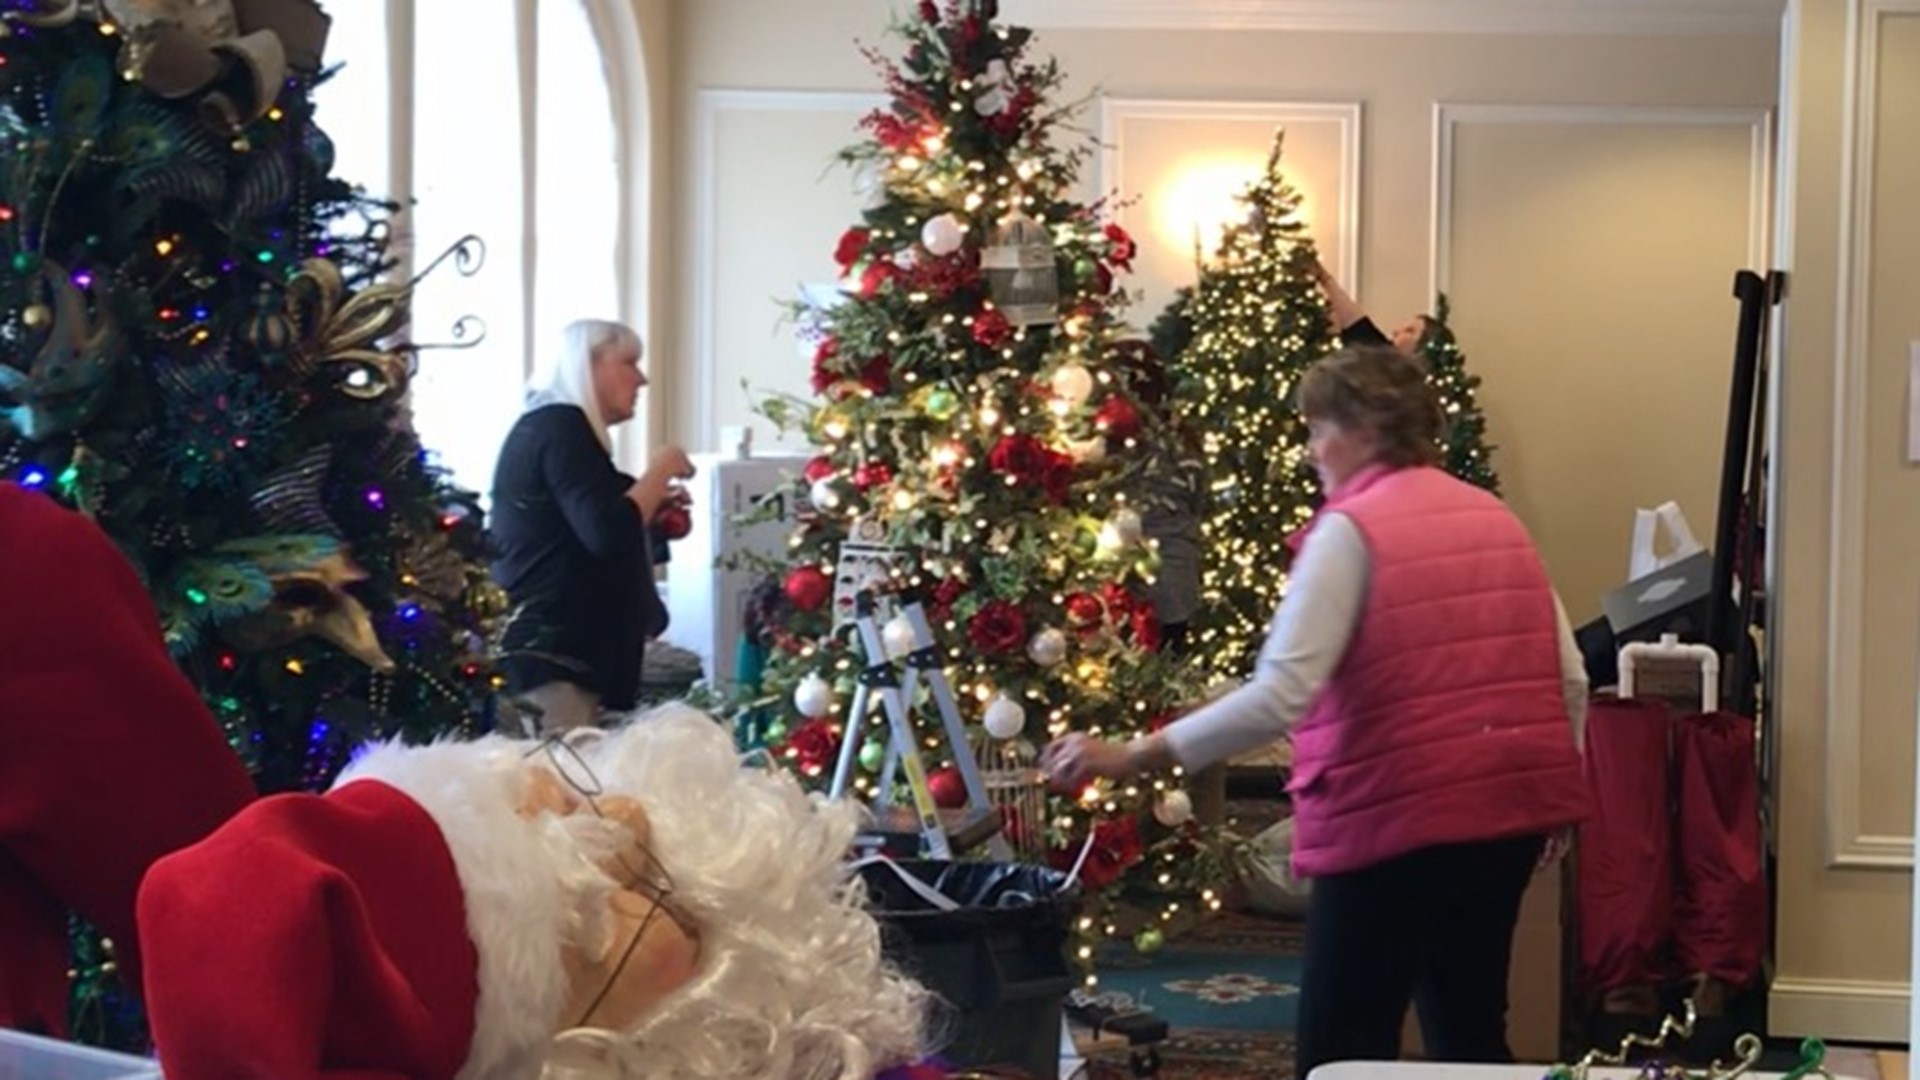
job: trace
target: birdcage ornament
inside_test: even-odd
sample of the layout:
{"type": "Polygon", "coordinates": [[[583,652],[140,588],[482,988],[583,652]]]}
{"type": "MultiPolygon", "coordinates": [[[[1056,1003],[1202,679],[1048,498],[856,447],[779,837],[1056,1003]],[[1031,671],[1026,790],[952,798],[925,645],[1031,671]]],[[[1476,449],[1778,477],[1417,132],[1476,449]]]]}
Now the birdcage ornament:
{"type": "Polygon", "coordinates": [[[1038,765],[1038,754],[1034,746],[1024,738],[1004,740],[985,737],[972,740],[989,803],[1002,813],[1003,837],[1012,845],[1017,862],[1044,863],[1048,855],[1045,839],[1046,805],[1045,778],[1038,765]]]}
{"type": "Polygon", "coordinates": [[[1050,324],[1057,320],[1060,297],[1054,244],[1047,229],[1023,213],[1016,211],[995,225],[981,254],[981,264],[994,305],[1011,324],[1017,327],[1050,324]]]}

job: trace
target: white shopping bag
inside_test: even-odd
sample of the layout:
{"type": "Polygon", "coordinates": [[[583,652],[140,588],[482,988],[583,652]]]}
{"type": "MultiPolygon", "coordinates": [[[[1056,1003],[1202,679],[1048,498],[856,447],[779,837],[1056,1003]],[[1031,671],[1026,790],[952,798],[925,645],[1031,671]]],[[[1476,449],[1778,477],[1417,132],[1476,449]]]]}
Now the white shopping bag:
{"type": "Polygon", "coordinates": [[[1294,819],[1289,817],[1262,831],[1250,840],[1240,854],[1237,869],[1250,909],[1263,914],[1291,918],[1305,917],[1311,890],[1311,881],[1294,875],[1290,858],[1294,847],[1294,819]]]}
{"type": "Polygon", "coordinates": [[[1694,535],[1683,512],[1675,502],[1669,501],[1652,510],[1636,509],[1630,552],[1629,581],[1638,580],[1704,550],[1694,535]],[[1664,555],[1656,554],[1656,535],[1664,524],[1671,545],[1664,555]]]}

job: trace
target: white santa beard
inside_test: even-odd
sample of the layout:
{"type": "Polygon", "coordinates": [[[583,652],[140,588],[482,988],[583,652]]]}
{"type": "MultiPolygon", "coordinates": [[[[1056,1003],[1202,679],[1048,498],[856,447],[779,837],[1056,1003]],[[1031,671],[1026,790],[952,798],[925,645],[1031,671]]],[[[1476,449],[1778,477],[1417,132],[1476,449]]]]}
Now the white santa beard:
{"type": "Polygon", "coordinates": [[[673,903],[700,928],[700,972],[630,1033],[588,1030],[564,1033],[547,1075],[553,1078],[587,1074],[658,1080],[698,1080],[718,1076],[751,1080],[864,1080],[878,1069],[922,1056],[931,999],[922,986],[888,969],[882,958],[878,924],[864,909],[862,891],[847,875],[845,859],[859,819],[855,807],[809,798],[791,778],[743,768],[729,735],[711,718],[687,706],[667,706],[581,748],[609,794],[623,794],[642,802],[653,828],[653,850],[674,879],[673,903]]]}

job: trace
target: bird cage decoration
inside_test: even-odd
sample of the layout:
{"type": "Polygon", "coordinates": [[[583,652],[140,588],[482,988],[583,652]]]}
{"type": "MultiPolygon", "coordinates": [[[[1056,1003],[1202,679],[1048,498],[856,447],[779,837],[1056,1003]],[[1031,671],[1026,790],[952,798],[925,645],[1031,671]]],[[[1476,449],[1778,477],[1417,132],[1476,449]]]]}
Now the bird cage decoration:
{"type": "Polygon", "coordinates": [[[1060,297],[1054,244],[1047,229],[1023,213],[1016,211],[995,225],[981,254],[981,264],[994,305],[1015,328],[1056,322],[1060,297]]]}
{"type": "Polygon", "coordinates": [[[974,750],[981,767],[981,777],[990,805],[1002,812],[1003,836],[1013,848],[1016,862],[1044,864],[1048,855],[1045,838],[1046,812],[1045,777],[1038,765],[1038,752],[1027,739],[997,740],[989,737],[975,740],[974,750]]]}

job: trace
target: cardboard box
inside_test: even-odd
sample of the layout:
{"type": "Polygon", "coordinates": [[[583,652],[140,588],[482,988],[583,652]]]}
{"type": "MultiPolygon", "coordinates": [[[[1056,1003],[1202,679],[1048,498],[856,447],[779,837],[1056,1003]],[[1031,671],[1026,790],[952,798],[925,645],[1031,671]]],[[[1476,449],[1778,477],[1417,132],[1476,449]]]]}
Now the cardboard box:
{"type": "MultiPolygon", "coordinates": [[[[1509,981],[1508,1041],[1518,1062],[1550,1065],[1559,1059],[1561,1029],[1563,936],[1562,909],[1562,869],[1557,867],[1535,875],[1523,901],[1515,931],[1509,981]]],[[[1402,1037],[1403,1056],[1416,1059],[1423,1056],[1417,1018],[1410,1008],[1402,1037]]]]}

